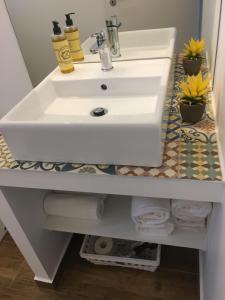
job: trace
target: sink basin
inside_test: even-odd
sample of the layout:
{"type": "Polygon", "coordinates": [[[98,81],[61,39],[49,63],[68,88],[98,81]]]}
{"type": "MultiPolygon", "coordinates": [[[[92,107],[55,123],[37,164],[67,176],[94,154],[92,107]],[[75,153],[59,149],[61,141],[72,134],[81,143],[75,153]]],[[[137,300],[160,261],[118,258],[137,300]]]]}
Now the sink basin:
{"type": "Polygon", "coordinates": [[[162,162],[164,128],[162,122],[167,110],[165,109],[169,84],[169,77],[172,63],[170,59],[160,59],[156,60],[115,62],[113,71],[102,73],[100,63],[84,64],[77,64],[75,72],[68,74],[62,75],[58,69],[54,71],[38,86],[10,111],[0,122],[0,130],[5,138],[15,159],[20,160],[55,162],[72,162],[102,164],[160,166],[162,162]],[[104,108],[102,116],[94,116],[92,112],[99,108],[104,108]]]}
{"type": "MultiPolygon", "coordinates": [[[[133,31],[119,32],[120,45],[121,49],[121,57],[117,58],[113,58],[114,61],[129,60],[139,59],[162,58],[173,58],[175,45],[176,35],[176,28],[163,28],[159,29],[141,30],[133,31]]],[[[90,54],[90,49],[94,43],[94,38],[88,38],[82,45],[85,54],[85,58],[84,62],[99,62],[99,54],[90,54]]]]}

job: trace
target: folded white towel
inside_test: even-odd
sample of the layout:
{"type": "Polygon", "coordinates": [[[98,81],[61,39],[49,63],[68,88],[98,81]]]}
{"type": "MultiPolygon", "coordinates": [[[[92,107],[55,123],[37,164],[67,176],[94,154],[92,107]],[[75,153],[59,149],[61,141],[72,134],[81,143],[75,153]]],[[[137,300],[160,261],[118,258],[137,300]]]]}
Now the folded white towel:
{"type": "Polygon", "coordinates": [[[174,231],[175,227],[174,222],[170,219],[168,220],[162,224],[158,224],[149,226],[141,225],[136,225],[136,230],[140,233],[142,233],[151,236],[167,236],[171,234],[174,231]]]}
{"type": "Polygon", "coordinates": [[[139,197],[132,197],[132,201],[131,216],[136,225],[151,225],[162,224],[166,222],[170,217],[170,200],[168,199],[151,198],[139,197]]]}
{"type": "Polygon", "coordinates": [[[67,193],[63,194],[53,192],[48,194],[44,200],[44,209],[47,215],[51,215],[65,217],[85,219],[96,220],[101,219],[103,215],[104,207],[104,201],[106,197],[105,195],[90,194],[72,193],[71,194],[67,193]]]}
{"type": "Polygon", "coordinates": [[[177,200],[172,200],[172,214],[177,218],[185,221],[196,220],[196,221],[202,218],[203,219],[205,218],[211,213],[212,209],[212,204],[208,202],[189,201],[177,200]]]}
{"type": "Polygon", "coordinates": [[[177,228],[189,230],[193,231],[197,231],[202,229],[206,227],[206,219],[204,218],[198,219],[191,221],[186,221],[178,218],[174,218],[174,222],[175,222],[177,228]]]}

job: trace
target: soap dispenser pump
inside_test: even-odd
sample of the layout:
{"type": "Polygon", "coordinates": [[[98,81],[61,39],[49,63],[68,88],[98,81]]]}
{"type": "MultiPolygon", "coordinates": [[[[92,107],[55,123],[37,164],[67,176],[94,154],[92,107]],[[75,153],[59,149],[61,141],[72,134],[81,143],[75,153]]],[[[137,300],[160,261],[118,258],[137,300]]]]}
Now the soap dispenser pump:
{"type": "Polygon", "coordinates": [[[58,22],[57,21],[53,21],[53,31],[52,40],[53,46],[56,56],[60,69],[62,73],[69,73],[73,71],[74,71],[74,66],[72,60],[69,44],[66,37],[62,32],[58,22]]]}
{"type": "Polygon", "coordinates": [[[84,60],[84,55],[82,49],[81,50],[80,36],[78,28],[78,26],[75,26],[73,21],[71,17],[71,15],[73,15],[76,13],[69,13],[65,15],[66,17],[66,25],[64,29],[67,39],[69,43],[71,53],[73,61],[75,62],[84,60]]]}

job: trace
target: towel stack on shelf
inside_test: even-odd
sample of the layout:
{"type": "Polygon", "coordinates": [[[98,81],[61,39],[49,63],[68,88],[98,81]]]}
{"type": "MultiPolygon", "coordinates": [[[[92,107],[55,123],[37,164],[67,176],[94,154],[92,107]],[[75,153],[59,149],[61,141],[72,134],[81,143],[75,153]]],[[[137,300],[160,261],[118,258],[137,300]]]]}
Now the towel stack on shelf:
{"type": "Polygon", "coordinates": [[[194,230],[198,230],[206,227],[206,221],[212,210],[212,204],[208,202],[185,201],[179,200],[172,200],[172,212],[175,221],[176,227],[183,229],[194,230]]]}
{"type": "Polygon", "coordinates": [[[104,210],[104,201],[106,197],[105,195],[77,193],[59,193],[51,192],[45,197],[44,202],[44,210],[47,215],[63,217],[72,218],[86,219],[93,220],[99,220],[102,218],[104,210]]]}
{"type": "Polygon", "coordinates": [[[154,236],[167,236],[171,234],[174,230],[174,224],[171,218],[171,212],[170,214],[171,207],[169,199],[159,199],[139,197],[132,197],[132,204],[131,215],[132,219],[136,225],[136,230],[141,233],[143,233],[154,236]]]}

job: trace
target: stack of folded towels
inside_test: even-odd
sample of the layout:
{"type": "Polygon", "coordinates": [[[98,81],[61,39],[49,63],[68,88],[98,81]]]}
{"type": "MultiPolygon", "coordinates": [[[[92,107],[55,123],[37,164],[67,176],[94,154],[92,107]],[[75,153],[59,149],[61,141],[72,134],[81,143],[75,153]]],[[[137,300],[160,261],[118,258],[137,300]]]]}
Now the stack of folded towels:
{"type": "Polygon", "coordinates": [[[77,193],[59,193],[51,192],[45,197],[44,202],[44,210],[47,215],[72,218],[85,219],[94,220],[98,220],[102,218],[104,210],[104,202],[106,195],[93,194],[77,193]]]}
{"type": "Polygon", "coordinates": [[[198,230],[206,227],[206,221],[212,210],[212,204],[207,202],[188,201],[176,200],[172,200],[172,212],[176,226],[177,227],[183,229],[194,230],[198,230]]]}
{"type": "Polygon", "coordinates": [[[152,198],[136,197],[132,197],[132,204],[131,215],[132,219],[136,225],[136,230],[141,233],[143,233],[154,236],[167,236],[171,234],[175,229],[174,223],[171,219],[171,204],[169,199],[158,199],[152,198]]]}

